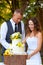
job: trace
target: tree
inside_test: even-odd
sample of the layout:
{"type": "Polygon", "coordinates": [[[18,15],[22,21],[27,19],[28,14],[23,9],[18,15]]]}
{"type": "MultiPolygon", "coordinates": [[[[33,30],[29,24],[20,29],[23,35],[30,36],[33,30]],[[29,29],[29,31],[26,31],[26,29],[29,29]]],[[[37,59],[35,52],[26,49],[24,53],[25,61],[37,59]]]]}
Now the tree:
{"type": "Polygon", "coordinates": [[[27,3],[26,4],[27,0],[22,0],[24,1],[20,0],[0,0],[0,24],[4,21],[5,21],[11,18],[13,13],[15,9],[19,8],[23,9],[21,10],[24,11],[27,3]]]}
{"type": "MultiPolygon", "coordinates": [[[[37,16],[41,20],[40,17],[41,16],[40,13],[41,13],[41,11],[39,7],[40,7],[40,4],[39,1],[41,1],[41,0],[0,0],[0,25],[2,22],[5,21],[11,18],[13,13],[15,9],[20,8],[24,14],[26,13],[27,16],[26,16],[27,18],[25,19],[25,18],[24,18],[26,22],[26,19],[28,19],[28,17],[33,17],[33,16],[37,16]],[[35,2],[35,5],[34,5],[34,2],[35,2]],[[29,8],[28,6],[30,6],[29,8]],[[38,15],[37,15],[38,12],[38,15]],[[30,11],[32,11],[30,12],[30,11]],[[28,8],[27,7],[28,7],[28,8]],[[29,11],[29,12],[28,12],[29,11]],[[26,12],[27,12],[27,13],[26,12]],[[28,14],[27,13],[28,13],[28,14]]],[[[43,11],[43,10],[42,10],[43,11]]]]}

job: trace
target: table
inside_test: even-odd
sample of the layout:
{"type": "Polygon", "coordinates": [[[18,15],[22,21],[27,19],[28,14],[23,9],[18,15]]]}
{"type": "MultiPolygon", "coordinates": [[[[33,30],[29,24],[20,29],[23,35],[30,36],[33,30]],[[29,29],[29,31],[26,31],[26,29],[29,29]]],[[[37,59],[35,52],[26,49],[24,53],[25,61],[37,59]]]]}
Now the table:
{"type": "Polygon", "coordinates": [[[14,55],[12,56],[4,56],[4,63],[7,65],[26,65],[26,63],[27,55],[14,55]]]}

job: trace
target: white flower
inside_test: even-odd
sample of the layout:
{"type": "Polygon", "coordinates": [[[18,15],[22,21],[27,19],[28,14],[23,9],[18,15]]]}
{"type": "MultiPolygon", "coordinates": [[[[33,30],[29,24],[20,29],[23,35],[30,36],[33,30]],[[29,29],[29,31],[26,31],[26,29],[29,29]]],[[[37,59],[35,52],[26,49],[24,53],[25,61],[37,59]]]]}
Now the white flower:
{"type": "Polygon", "coordinates": [[[28,12],[31,12],[31,10],[28,10],[28,12]]]}
{"type": "Polygon", "coordinates": [[[33,2],[34,6],[36,2],[33,2]]]}
{"type": "Polygon", "coordinates": [[[26,15],[28,14],[27,12],[26,15]]]}
{"type": "Polygon", "coordinates": [[[27,6],[28,9],[30,6],[27,6]]]}
{"type": "Polygon", "coordinates": [[[41,8],[43,8],[43,3],[41,3],[41,8]]]}
{"type": "Polygon", "coordinates": [[[26,17],[26,14],[24,14],[23,17],[26,17]]]}

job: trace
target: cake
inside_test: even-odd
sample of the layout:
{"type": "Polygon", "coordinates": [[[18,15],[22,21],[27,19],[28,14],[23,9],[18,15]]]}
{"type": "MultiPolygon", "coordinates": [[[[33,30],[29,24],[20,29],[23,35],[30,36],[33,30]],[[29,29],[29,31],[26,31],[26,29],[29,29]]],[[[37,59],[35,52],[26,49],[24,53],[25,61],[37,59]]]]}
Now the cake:
{"type": "Polygon", "coordinates": [[[11,45],[10,43],[10,48],[6,50],[5,51],[4,55],[12,55],[17,54],[15,55],[19,54],[18,55],[26,54],[25,50],[25,46],[22,42],[22,35],[18,32],[15,33],[10,36],[10,37],[12,41],[11,45]]]}
{"type": "Polygon", "coordinates": [[[12,45],[13,46],[11,46],[14,54],[23,54],[25,51],[24,44],[22,42],[22,35],[18,32],[17,32],[11,35],[12,45]]]}

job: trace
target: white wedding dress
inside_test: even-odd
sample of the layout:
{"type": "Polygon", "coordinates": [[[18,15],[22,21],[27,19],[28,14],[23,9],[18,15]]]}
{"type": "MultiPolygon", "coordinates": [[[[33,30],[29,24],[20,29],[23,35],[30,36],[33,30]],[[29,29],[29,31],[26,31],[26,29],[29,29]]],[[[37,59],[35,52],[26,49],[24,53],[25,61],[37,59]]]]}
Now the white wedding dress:
{"type": "MultiPolygon", "coordinates": [[[[28,48],[27,53],[30,54],[37,48],[37,42],[38,38],[36,37],[29,37],[26,39],[27,45],[28,43],[28,48]]],[[[26,60],[26,65],[42,65],[40,53],[39,51],[38,53],[34,55],[29,59],[26,60]]]]}

